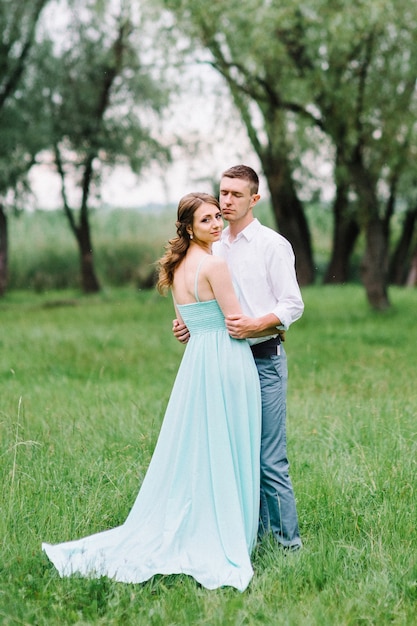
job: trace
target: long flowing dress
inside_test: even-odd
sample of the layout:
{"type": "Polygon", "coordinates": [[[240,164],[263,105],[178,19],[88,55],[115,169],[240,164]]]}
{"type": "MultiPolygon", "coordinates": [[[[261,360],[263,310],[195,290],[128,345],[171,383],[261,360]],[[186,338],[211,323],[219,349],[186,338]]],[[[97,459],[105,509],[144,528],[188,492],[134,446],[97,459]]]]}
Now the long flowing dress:
{"type": "Polygon", "coordinates": [[[250,554],[256,539],[259,511],[259,465],[261,410],[258,374],[247,341],[232,339],[227,333],[223,315],[216,299],[177,306],[190,331],[190,336],[174,384],[153,456],[135,502],[126,520],[121,526],[80,539],[54,545],[43,543],[42,547],[62,577],[76,573],[88,577],[107,576],[117,581],[132,583],[144,582],[154,575],[183,573],[191,576],[208,590],[229,585],[243,592],[253,576],[250,554]]]}

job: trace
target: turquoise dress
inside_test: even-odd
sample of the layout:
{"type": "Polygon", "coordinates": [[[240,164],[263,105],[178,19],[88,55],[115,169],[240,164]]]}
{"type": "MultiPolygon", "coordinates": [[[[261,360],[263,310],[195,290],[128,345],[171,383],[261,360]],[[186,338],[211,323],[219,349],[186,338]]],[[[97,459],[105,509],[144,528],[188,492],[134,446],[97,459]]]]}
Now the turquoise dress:
{"type": "Polygon", "coordinates": [[[123,525],[85,538],[56,545],[42,543],[42,548],[63,577],[75,573],[90,577],[107,576],[117,581],[140,584],[157,574],[188,574],[208,589],[231,586],[243,591],[249,583],[253,574],[250,555],[256,539],[259,511],[259,469],[261,410],[258,374],[247,341],[232,339],[227,333],[222,312],[215,299],[178,306],[179,311],[191,334],[177,374],[153,456],[134,505],[123,525]]]}

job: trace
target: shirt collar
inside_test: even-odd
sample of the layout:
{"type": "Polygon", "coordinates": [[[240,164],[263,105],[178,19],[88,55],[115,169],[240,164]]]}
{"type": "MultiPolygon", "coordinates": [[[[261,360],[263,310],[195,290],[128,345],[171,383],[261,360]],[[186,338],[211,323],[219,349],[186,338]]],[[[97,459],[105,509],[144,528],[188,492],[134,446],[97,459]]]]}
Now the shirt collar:
{"type": "MultiPolygon", "coordinates": [[[[260,224],[259,220],[255,217],[254,220],[240,232],[237,236],[234,241],[236,241],[244,237],[247,241],[251,241],[259,228],[260,224]]],[[[222,234],[222,242],[230,245],[229,236],[230,227],[228,226],[224,230],[222,234]]]]}

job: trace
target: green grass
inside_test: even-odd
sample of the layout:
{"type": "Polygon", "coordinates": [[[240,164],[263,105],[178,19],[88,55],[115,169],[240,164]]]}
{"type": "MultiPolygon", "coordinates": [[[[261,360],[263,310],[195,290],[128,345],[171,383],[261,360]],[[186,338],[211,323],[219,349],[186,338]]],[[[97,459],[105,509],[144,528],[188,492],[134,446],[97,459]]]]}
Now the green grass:
{"type": "Polygon", "coordinates": [[[284,556],[267,542],[257,548],[253,557],[255,577],[244,594],[228,588],[208,592],[186,576],[156,577],[144,585],[126,585],[103,579],[60,578],[40,550],[41,541],[61,541],[122,524],[132,504],[152,453],[183,348],[171,336],[172,303],[151,292],[124,289],[110,290],[88,299],[70,291],[35,294],[12,291],[0,303],[0,470],[2,490],[0,524],[0,623],[5,626],[74,624],[167,626],[182,625],[234,626],[258,624],[291,626],[416,624],[417,578],[416,498],[417,420],[415,290],[390,290],[393,307],[388,313],[377,315],[368,309],[362,287],[305,288],[306,314],[288,333],[286,345],[290,369],[289,392],[288,445],[304,547],[300,554],[284,556]]]}

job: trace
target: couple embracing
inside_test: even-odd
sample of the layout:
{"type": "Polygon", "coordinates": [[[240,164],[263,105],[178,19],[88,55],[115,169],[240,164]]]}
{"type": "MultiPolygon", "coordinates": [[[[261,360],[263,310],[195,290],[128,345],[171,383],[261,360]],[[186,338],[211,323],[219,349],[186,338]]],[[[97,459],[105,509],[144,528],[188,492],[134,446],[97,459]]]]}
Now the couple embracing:
{"type": "Polygon", "coordinates": [[[270,532],[283,550],[298,550],[301,545],[295,501],[286,450],[286,402],[287,366],[283,338],[290,325],[302,315],[304,307],[295,272],[295,260],[291,246],[285,238],[260,224],[252,212],[259,199],[257,173],[247,166],[239,165],[225,171],[221,177],[219,201],[206,193],[189,193],[180,200],[176,222],[177,236],[168,242],[166,253],[159,263],[158,289],[163,293],[171,290],[175,307],[174,334],[186,347],[169,400],[158,440],[149,467],[134,504],[126,520],[121,526],[77,540],[54,545],[44,543],[42,547],[61,575],[107,576],[121,582],[141,583],[158,574],[189,574],[207,589],[231,586],[243,591],[252,579],[251,553],[257,539],[270,532]],[[229,224],[223,232],[223,217],[229,224]]]}

